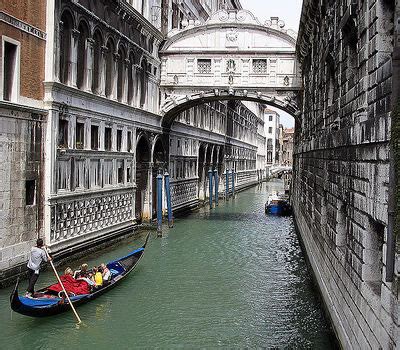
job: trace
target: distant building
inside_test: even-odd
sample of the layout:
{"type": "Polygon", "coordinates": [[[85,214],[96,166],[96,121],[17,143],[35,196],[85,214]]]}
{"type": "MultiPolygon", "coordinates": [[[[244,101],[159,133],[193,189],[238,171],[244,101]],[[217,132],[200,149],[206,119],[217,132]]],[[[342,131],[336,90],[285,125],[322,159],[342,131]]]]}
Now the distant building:
{"type": "Polygon", "coordinates": [[[286,128],[284,129],[283,130],[281,148],[281,154],[282,152],[281,161],[281,165],[285,165],[292,166],[293,164],[293,154],[294,132],[294,128],[286,128]]]}
{"type": "Polygon", "coordinates": [[[269,109],[265,109],[264,112],[265,123],[264,125],[265,129],[266,143],[266,166],[274,165],[279,162],[279,135],[280,115],[275,111],[269,109]]]}

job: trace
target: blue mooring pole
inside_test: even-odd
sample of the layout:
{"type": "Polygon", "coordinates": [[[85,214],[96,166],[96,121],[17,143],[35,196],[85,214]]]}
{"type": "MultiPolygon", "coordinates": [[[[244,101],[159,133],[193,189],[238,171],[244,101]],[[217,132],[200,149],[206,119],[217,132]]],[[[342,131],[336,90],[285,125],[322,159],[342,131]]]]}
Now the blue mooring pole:
{"type": "Polygon", "coordinates": [[[226,168],[225,175],[225,184],[226,197],[225,197],[227,201],[229,198],[229,172],[226,168]]]}
{"type": "Polygon", "coordinates": [[[160,233],[161,233],[162,229],[162,182],[163,178],[161,174],[160,173],[157,177],[157,232],[160,233]]]}
{"type": "Polygon", "coordinates": [[[170,183],[170,178],[168,173],[167,172],[164,174],[165,180],[165,189],[167,204],[168,222],[169,227],[173,227],[173,219],[171,202],[170,183]]]}
{"type": "Polygon", "coordinates": [[[213,171],[211,169],[208,171],[209,183],[209,201],[210,209],[214,208],[213,207],[213,203],[212,205],[213,199],[213,180],[212,182],[213,175],[213,171]]]}
{"type": "Polygon", "coordinates": [[[234,181],[235,183],[235,178],[234,169],[232,169],[232,197],[234,197],[235,188],[235,184],[234,181]]]}
{"type": "Polygon", "coordinates": [[[218,170],[216,169],[214,170],[215,182],[215,205],[218,206],[219,194],[219,185],[218,170]]]}

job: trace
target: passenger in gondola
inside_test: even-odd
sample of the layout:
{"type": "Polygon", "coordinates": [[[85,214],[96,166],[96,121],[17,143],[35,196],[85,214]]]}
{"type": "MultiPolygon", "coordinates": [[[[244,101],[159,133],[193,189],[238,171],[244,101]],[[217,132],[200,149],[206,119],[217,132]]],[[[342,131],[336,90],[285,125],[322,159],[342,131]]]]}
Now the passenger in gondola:
{"type": "Polygon", "coordinates": [[[74,273],[74,277],[75,279],[80,278],[85,278],[89,277],[88,264],[85,263],[81,265],[80,270],[76,270],[74,273]]]}
{"type": "Polygon", "coordinates": [[[90,287],[95,286],[95,282],[91,279],[90,278],[90,273],[88,270],[88,263],[87,265],[86,263],[81,265],[81,269],[76,271],[75,270],[74,276],[77,280],[81,280],[86,281],[89,285],[90,287]]]}
{"type": "Polygon", "coordinates": [[[103,270],[101,266],[97,268],[93,268],[96,269],[96,270],[93,277],[94,277],[95,287],[101,287],[103,284],[103,274],[102,276],[103,270]]]}
{"type": "Polygon", "coordinates": [[[103,275],[103,282],[108,282],[111,278],[111,273],[107,266],[103,263],[99,266],[103,269],[102,277],[103,275]]]}

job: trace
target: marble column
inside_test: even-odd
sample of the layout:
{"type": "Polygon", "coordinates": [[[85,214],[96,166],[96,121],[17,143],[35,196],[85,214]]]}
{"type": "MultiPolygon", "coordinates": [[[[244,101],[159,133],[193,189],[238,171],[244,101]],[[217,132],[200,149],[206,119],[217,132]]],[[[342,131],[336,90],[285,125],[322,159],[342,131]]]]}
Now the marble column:
{"type": "Polygon", "coordinates": [[[94,51],[93,44],[94,46],[94,41],[92,38],[88,38],[86,42],[86,72],[84,84],[84,88],[87,92],[91,92],[92,91],[93,71],[93,55],[94,51]]]}
{"type": "Polygon", "coordinates": [[[79,36],[80,32],[78,30],[74,29],[73,31],[72,29],[71,47],[71,51],[69,65],[68,69],[69,73],[69,79],[68,79],[71,86],[76,87],[77,87],[77,66],[78,48],[79,36]]]}

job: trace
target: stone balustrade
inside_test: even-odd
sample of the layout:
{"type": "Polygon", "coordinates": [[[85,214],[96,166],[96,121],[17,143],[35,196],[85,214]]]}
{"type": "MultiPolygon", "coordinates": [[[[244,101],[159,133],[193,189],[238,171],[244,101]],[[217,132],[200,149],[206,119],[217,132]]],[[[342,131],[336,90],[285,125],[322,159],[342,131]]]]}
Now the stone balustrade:
{"type": "Polygon", "coordinates": [[[94,193],[92,194],[84,193],[77,195],[69,195],[50,200],[51,215],[50,246],[57,246],[66,241],[79,240],[84,236],[94,233],[96,237],[104,234],[104,230],[117,230],[120,226],[129,223],[133,228],[134,220],[134,188],[126,188],[120,189],[112,189],[94,193]]]}
{"type": "Polygon", "coordinates": [[[198,178],[194,178],[190,179],[178,180],[171,181],[171,192],[172,208],[175,210],[186,206],[189,207],[193,203],[197,203],[198,199],[198,178]]]}

